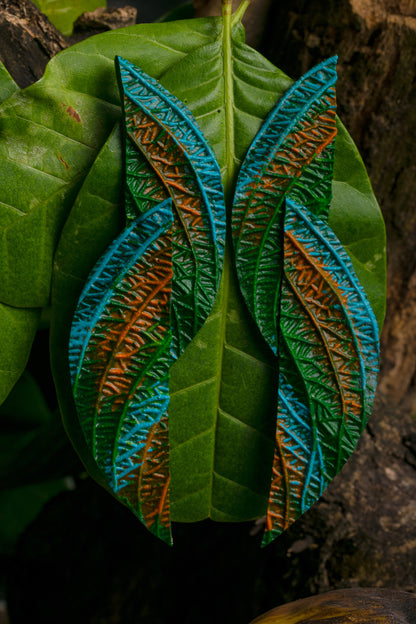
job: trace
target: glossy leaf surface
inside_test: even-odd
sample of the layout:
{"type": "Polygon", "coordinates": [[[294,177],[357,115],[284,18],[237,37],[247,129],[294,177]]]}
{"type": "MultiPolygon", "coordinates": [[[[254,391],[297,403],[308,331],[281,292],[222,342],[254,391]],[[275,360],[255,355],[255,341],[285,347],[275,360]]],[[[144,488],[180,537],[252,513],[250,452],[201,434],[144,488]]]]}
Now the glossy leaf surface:
{"type": "Polygon", "coordinates": [[[105,0],[34,0],[34,4],[43,12],[59,31],[60,30],[64,35],[71,35],[74,21],[85,11],[93,11],[97,8],[106,5],[105,0]]]}
{"type": "MultiPolygon", "coordinates": [[[[113,56],[120,54],[157,79],[191,109],[230,184],[263,119],[292,82],[244,42],[241,27],[235,22],[227,64],[223,55],[224,42],[219,18],[153,25],[141,25],[94,37],[65,51],[52,60],[42,81],[7,101],[0,109],[0,164],[2,179],[10,181],[2,189],[1,217],[8,222],[1,232],[0,267],[3,276],[0,299],[16,305],[45,305],[49,294],[53,253],[59,238],[54,272],[53,317],[53,356],[56,381],[68,430],[90,472],[100,481],[100,473],[75,425],[75,419],[65,363],[69,325],[77,297],[92,266],[120,229],[121,149],[119,135],[112,130],[119,115],[119,104],[113,68],[113,56]],[[53,200],[57,192],[62,194],[63,202],[53,200]],[[9,265],[16,268],[11,279],[9,265]]],[[[191,521],[210,516],[219,520],[239,520],[261,516],[267,505],[268,478],[273,449],[275,370],[238,293],[235,276],[226,258],[224,275],[213,313],[171,371],[171,415],[172,519],[191,521]]],[[[334,194],[329,219],[350,253],[381,322],[383,315],[383,296],[378,295],[384,281],[384,228],[359,155],[342,127],[336,142],[334,194]],[[343,197],[348,197],[351,209],[344,211],[343,197]],[[364,247],[359,241],[369,239],[364,247]]]]}
{"type": "MultiPolygon", "coordinates": [[[[40,316],[40,309],[20,309],[0,302],[0,406],[7,397],[24,370],[28,359],[40,316]]],[[[20,90],[4,66],[0,62],[0,103],[20,90]]],[[[10,207],[0,204],[0,213],[3,218],[0,222],[7,222],[7,213],[10,207]]]]}
{"type": "MultiPolygon", "coordinates": [[[[43,78],[36,84],[8,99],[0,109],[0,170],[3,182],[0,191],[1,222],[0,271],[2,278],[0,285],[0,301],[16,306],[34,307],[46,305],[49,299],[53,255],[62,227],[84,179],[120,116],[118,88],[114,72],[114,57],[117,51],[140,65],[147,72],[157,77],[191,50],[210,40],[213,32],[218,32],[218,23],[192,24],[187,29],[188,37],[183,37],[183,31],[177,24],[152,26],[132,27],[93,38],[58,55],[50,62],[43,78]],[[171,38],[177,39],[176,47],[170,48],[171,38]],[[161,41],[155,40],[156,28],[161,41]]],[[[105,184],[97,193],[98,198],[106,200],[108,196],[102,191],[111,189],[119,202],[120,184],[116,177],[121,165],[119,152],[116,157],[111,153],[111,165],[116,159],[118,164],[113,170],[113,180],[107,174],[105,184]]],[[[106,235],[110,241],[113,232],[106,235]]]]}

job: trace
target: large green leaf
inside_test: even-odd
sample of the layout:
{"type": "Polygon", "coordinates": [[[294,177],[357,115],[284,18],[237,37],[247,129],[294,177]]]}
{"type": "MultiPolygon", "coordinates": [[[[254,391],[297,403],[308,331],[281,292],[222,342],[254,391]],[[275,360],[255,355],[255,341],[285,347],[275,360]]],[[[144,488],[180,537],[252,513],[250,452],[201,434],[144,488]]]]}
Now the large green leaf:
{"type": "Polygon", "coordinates": [[[81,472],[82,468],[65,434],[59,414],[50,411],[39,387],[34,378],[26,371],[18,381],[6,400],[0,407],[0,490],[21,487],[26,485],[63,477],[81,472]]]}
{"type": "Polygon", "coordinates": [[[50,498],[66,488],[65,481],[61,478],[80,471],[80,467],[76,457],[64,435],[58,414],[51,413],[37,383],[28,373],[24,373],[0,408],[0,552],[5,553],[10,551],[21,533],[30,522],[34,520],[44,505],[50,498]]]}
{"type": "Polygon", "coordinates": [[[36,84],[6,100],[0,108],[0,174],[2,181],[0,195],[0,301],[15,306],[34,307],[46,305],[49,297],[53,254],[60,231],[81,183],[91,166],[119,116],[119,98],[114,69],[114,57],[118,50],[158,78],[169,66],[185,56],[191,50],[211,40],[219,31],[219,22],[206,21],[185,22],[185,31],[177,23],[132,27],[95,37],[65,51],[50,62],[43,78],[36,84]]]}
{"type": "Polygon", "coordinates": [[[380,331],[384,320],[386,300],[385,292],[386,272],[386,247],[384,223],[358,150],[343,125],[339,121],[337,139],[335,143],[335,155],[333,189],[333,196],[329,216],[329,224],[342,243],[351,258],[356,273],[365,290],[378,322],[380,331]]]}
{"type": "MultiPolygon", "coordinates": [[[[22,309],[6,305],[0,302],[0,404],[4,401],[25,368],[36,331],[40,315],[40,310],[22,309]]],[[[11,77],[4,66],[0,62],[0,102],[4,101],[19,90],[16,84],[11,77]]],[[[9,207],[0,206],[0,227],[7,222],[9,207]]]]}
{"type": "MultiPolygon", "coordinates": [[[[286,76],[244,43],[244,33],[238,22],[234,24],[232,41],[219,18],[215,18],[154,25],[142,25],[94,37],[59,54],[48,66],[44,79],[17,97],[13,97],[0,109],[0,124],[7,130],[0,143],[0,167],[13,173],[14,180],[0,200],[15,207],[8,226],[1,232],[9,253],[0,255],[0,269],[6,273],[6,285],[0,285],[0,298],[23,305],[44,305],[48,295],[52,255],[62,224],[70,210],[55,256],[52,340],[52,352],[57,386],[68,432],[91,473],[100,481],[100,474],[89,455],[74,413],[66,360],[69,325],[78,294],[93,263],[122,226],[119,194],[121,175],[120,141],[118,131],[112,131],[119,114],[113,59],[116,53],[140,66],[190,107],[212,147],[222,170],[226,191],[230,194],[240,162],[267,113],[292,82],[286,76]],[[37,238],[29,255],[21,224],[32,217],[37,238]],[[21,268],[15,282],[9,277],[6,261],[21,268]],[[42,288],[42,298],[30,285],[35,279],[42,288]],[[44,258],[32,267],[31,253],[44,258]],[[27,191],[37,178],[36,195],[27,191]]],[[[171,510],[173,520],[192,521],[209,516],[218,520],[240,520],[261,516],[266,508],[273,448],[276,396],[276,366],[258,334],[238,293],[234,272],[227,256],[222,284],[212,315],[171,371],[170,433],[172,484],[171,510]]],[[[341,240],[347,242],[353,261],[367,277],[367,291],[375,308],[379,298],[378,285],[384,281],[384,230],[378,207],[372,195],[365,170],[348,135],[341,131],[337,140],[337,160],[333,204],[330,217],[341,240]],[[354,198],[354,215],[343,211],[343,196],[354,198]],[[360,250],[360,242],[372,230],[372,249],[360,250]],[[376,274],[368,261],[381,254],[381,270],[376,274]]],[[[383,313],[380,304],[376,310],[380,323],[383,313]]]]}
{"type": "Polygon", "coordinates": [[[0,102],[2,102],[8,98],[12,94],[19,90],[19,88],[10,75],[4,66],[0,61],[0,102]]]}
{"type": "Polygon", "coordinates": [[[40,316],[40,310],[17,308],[0,303],[0,404],[4,401],[24,370],[29,356],[32,343],[35,336],[40,316]]]}
{"type": "Polygon", "coordinates": [[[64,35],[71,35],[74,21],[85,11],[93,11],[97,8],[106,5],[105,0],[34,0],[34,4],[43,12],[59,31],[60,30],[64,35]]]}

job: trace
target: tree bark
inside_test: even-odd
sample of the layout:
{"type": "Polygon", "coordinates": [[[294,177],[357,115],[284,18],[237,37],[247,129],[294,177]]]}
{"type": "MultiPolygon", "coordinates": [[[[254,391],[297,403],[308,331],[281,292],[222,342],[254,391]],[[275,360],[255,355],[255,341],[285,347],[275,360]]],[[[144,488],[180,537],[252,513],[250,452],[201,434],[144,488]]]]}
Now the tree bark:
{"type": "Polygon", "coordinates": [[[23,88],[31,84],[42,76],[46,65],[50,58],[68,46],[64,38],[49,21],[29,0],[0,0],[0,59],[19,86],[23,88]]]}

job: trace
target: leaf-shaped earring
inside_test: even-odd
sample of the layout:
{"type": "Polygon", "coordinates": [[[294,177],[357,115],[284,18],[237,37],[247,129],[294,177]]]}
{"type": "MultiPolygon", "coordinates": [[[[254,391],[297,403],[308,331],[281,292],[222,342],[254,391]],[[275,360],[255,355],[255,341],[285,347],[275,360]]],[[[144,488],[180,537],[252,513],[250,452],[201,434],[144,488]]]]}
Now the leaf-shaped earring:
{"type": "Polygon", "coordinates": [[[371,411],[376,385],[378,366],[378,329],[376,321],[363,289],[356,276],[349,257],[328,225],[305,208],[288,199],[285,219],[284,274],[282,285],[279,348],[279,389],[276,443],[267,522],[264,543],[268,543],[316,501],[353,452],[371,411]]]}
{"type": "Polygon", "coordinates": [[[116,61],[125,119],[125,163],[126,177],[125,200],[128,225],[93,269],[75,311],[70,340],[70,363],[73,393],[80,423],[90,449],[109,486],[121,501],[128,505],[151,532],[171,544],[169,512],[169,466],[168,439],[169,369],[205,321],[214,303],[221,277],[225,240],[225,207],[219,167],[190,111],[155,80],[127,61],[119,58],[116,61]]]}
{"type": "Polygon", "coordinates": [[[92,271],[77,305],[71,331],[69,355],[72,387],[79,420],[89,447],[108,484],[121,500],[128,502],[148,528],[165,540],[169,539],[168,502],[168,488],[169,478],[167,456],[162,463],[159,456],[168,450],[166,412],[169,400],[168,379],[172,357],[171,353],[170,304],[172,285],[172,223],[171,200],[166,200],[135,220],[113,243],[92,271]]]}
{"type": "Polygon", "coordinates": [[[279,385],[275,451],[268,510],[263,545],[271,541],[316,501],[353,451],[370,411],[374,396],[378,363],[378,332],[375,318],[346,253],[326,223],[331,196],[334,139],[336,134],[335,105],[336,58],[332,58],[311,70],[290,89],[271,112],[251,145],[239,174],[233,206],[233,241],[240,288],[252,315],[267,342],[279,359],[279,385]]]}

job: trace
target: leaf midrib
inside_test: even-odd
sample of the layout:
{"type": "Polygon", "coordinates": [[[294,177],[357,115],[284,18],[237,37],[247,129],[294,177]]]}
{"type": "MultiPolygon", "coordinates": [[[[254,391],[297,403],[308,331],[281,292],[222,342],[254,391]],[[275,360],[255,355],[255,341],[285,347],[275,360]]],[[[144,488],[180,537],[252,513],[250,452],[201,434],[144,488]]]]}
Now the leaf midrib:
{"type": "Polygon", "coordinates": [[[232,188],[231,189],[234,173],[234,166],[235,152],[234,148],[235,142],[234,111],[234,90],[233,85],[232,44],[231,5],[224,5],[223,10],[222,47],[223,70],[224,82],[224,100],[225,122],[225,157],[226,164],[223,182],[226,202],[229,202],[232,188]]]}
{"type": "MultiPolygon", "coordinates": [[[[221,171],[227,210],[231,210],[233,194],[234,180],[239,161],[236,157],[235,150],[235,114],[233,56],[232,27],[237,18],[236,14],[232,15],[232,6],[223,6],[223,25],[221,37],[224,85],[225,146],[225,165],[221,171]]],[[[214,504],[214,477],[218,476],[230,481],[230,479],[216,470],[216,460],[218,425],[219,414],[228,415],[225,411],[221,409],[221,393],[225,350],[227,346],[227,312],[231,281],[233,277],[230,256],[230,252],[232,244],[231,231],[226,232],[226,245],[223,263],[223,270],[219,293],[220,303],[220,308],[222,315],[219,333],[219,344],[220,356],[216,381],[216,409],[213,427],[214,433],[210,486],[209,516],[211,517],[216,508],[214,504]]],[[[244,12],[247,4],[243,2],[238,13],[244,12]]],[[[242,487],[248,487],[238,484],[242,487]]]]}
{"type": "MultiPolygon", "coordinates": [[[[234,126],[234,114],[233,105],[234,97],[233,80],[231,26],[231,6],[223,6],[223,25],[221,37],[224,84],[225,137],[225,168],[223,178],[223,182],[226,204],[229,203],[231,195],[231,187],[234,171],[234,159],[235,155],[234,144],[235,139],[234,126]]],[[[214,434],[211,477],[210,482],[210,492],[209,513],[212,514],[213,506],[214,481],[218,423],[225,343],[226,337],[226,323],[227,319],[226,304],[228,300],[230,285],[229,240],[229,233],[226,232],[226,246],[224,255],[222,276],[220,290],[222,316],[221,320],[219,344],[220,348],[220,357],[216,385],[216,410],[214,424],[214,434]]]]}
{"type": "Polygon", "coordinates": [[[220,409],[220,403],[222,379],[224,356],[226,341],[227,312],[226,305],[228,300],[230,287],[230,266],[228,250],[226,246],[224,257],[223,273],[221,281],[220,292],[221,301],[220,306],[222,313],[219,341],[220,352],[220,356],[218,368],[218,372],[216,378],[216,408],[214,424],[213,423],[214,435],[212,461],[212,469],[210,483],[210,495],[209,510],[210,516],[213,509],[214,480],[215,470],[215,463],[216,456],[218,421],[220,409]]]}

